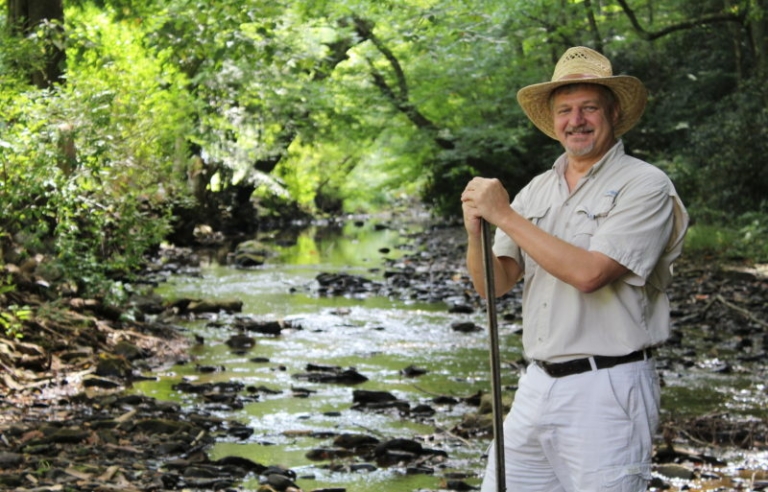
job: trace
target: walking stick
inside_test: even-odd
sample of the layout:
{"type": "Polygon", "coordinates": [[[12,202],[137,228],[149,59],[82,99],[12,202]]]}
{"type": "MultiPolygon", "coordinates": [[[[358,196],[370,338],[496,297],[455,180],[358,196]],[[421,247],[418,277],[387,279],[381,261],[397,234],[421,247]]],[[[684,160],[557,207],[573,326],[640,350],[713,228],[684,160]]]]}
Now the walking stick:
{"type": "Polygon", "coordinates": [[[490,360],[492,392],[493,432],[496,466],[496,483],[498,492],[506,492],[506,481],[503,430],[503,413],[499,343],[495,298],[495,290],[491,233],[490,226],[487,221],[481,220],[482,235],[483,262],[485,277],[485,288],[487,307],[487,318],[489,330],[490,360]]]}

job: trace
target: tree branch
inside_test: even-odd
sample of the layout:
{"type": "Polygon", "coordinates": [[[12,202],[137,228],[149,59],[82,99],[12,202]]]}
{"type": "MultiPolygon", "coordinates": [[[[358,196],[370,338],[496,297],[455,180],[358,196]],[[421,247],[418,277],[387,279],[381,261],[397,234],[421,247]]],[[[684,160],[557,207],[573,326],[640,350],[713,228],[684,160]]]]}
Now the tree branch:
{"type": "Polygon", "coordinates": [[[626,0],[617,0],[637,33],[643,39],[647,41],[652,41],[677,31],[688,29],[704,25],[728,22],[744,23],[746,13],[738,13],[734,14],[728,13],[707,14],[697,18],[670,25],[660,30],[653,32],[645,30],[640,24],[633,10],[631,9],[626,0]]]}
{"type": "Polygon", "coordinates": [[[354,21],[357,34],[364,40],[369,40],[386,59],[395,75],[397,90],[389,84],[385,77],[375,66],[371,60],[367,59],[374,84],[381,90],[382,94],[390,100],[398,111],[402,113],[418,128],[426,131],[433,135],[435,141],[441,148],[449,150],[456,147],[452,140],[440,137],[438,127],[415,107],[410,100],[406,76],[396,56],[373,32],[373,25],[368,21],[355,16],[354,21]]]}

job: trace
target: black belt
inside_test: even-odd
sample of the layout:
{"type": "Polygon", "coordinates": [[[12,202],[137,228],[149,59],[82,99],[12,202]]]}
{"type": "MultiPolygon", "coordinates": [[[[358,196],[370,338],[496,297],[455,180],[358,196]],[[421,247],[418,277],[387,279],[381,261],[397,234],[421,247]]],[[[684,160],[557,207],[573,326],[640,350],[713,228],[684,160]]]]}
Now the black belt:
{"type": "Polygon", "coordinates": [[[558,378],[581,373],[593,370],[591,359],[594,363],[594,369],[603,369],[626,363],[647,360],[653,356],[652,349],[642,349],[623,356],[594,356],[586,358],[577,359],[560,363],[551,363],[543,361],[533,361],[539,366],[550,376],[558,378]]]}

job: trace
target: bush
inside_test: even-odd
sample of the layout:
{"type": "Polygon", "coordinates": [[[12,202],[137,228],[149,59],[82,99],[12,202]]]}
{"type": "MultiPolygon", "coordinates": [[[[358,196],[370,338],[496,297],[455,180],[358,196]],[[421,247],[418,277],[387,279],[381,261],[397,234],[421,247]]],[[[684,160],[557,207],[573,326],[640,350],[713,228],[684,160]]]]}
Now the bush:
{"type": "Polygon", "coordinates": [[[7,233],[7,239],[16,246],[11,260],[18,261],[25,256],[44,255],[45,263],[41,268],[56,280],[76,285],[81,293],[110,297],[113,279],[129,275],[142,263],[145,252],[162,241],[169,228],[168,201],[187,190],[181,169],[185,156],[177,142],[183,141],[189,126],[191,105],[182,78],[162,57],[143,48],[140,36],[93,7],[67,12],[69,38],[67,84],[43,91],[28,87],[21,91],[18,84],[0,87],[0,125],[3,129],[0,160],[0,228],[7,233]],[[66,278],[58,278],[56,272],[66,272],[66,278]]]}

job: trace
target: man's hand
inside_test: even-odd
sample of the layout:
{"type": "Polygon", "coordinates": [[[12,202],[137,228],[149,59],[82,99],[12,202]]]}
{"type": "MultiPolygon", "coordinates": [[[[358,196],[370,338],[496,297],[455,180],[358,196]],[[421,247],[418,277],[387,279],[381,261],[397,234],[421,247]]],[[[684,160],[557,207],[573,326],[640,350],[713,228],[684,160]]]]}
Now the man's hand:
{"type": "Polygon", "coordinates": [[[470,235],[476,236],[480,234],[481,218],[492,224],[497,225],[495,218],[499,217],[499,214],[509,210],[509,194],[498,179],[477,178],[472,179],[467,185],[461,196],[464,221],[466,229],[470,235]]]}

